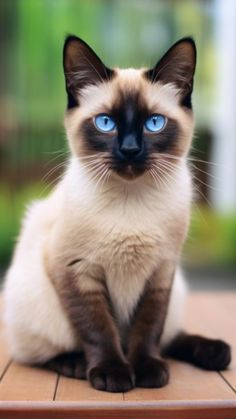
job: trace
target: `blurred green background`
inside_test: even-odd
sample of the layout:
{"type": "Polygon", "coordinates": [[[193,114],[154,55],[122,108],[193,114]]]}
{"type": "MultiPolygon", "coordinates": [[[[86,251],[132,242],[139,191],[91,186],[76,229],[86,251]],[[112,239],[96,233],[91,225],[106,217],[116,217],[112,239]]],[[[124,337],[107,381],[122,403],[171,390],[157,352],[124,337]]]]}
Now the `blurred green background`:
{"type": "MultiPolygon", "coordinates": [[[[196,135],[194,140],[192,168],[196,186],[196,201],[193,205],[193,215],[189,238],[184,250],[183,264],[192,272],[201,271],[234,276],[236,269],[236,217],[232,183],[228,201],[218,188],[224,188],[225,179],[221,169],[223,155],[218,145],[223,143],[215,129],[218,109],[216,104],[222,94],[217,69],[223,51],[218,41],[223,23],[219,18],[224,2],[230,6],[231,1],[163,0],[130,0],[86,0],[0,0],[0,43],[1,55],[0,68],[1,72],[0,83],[0,270],[4,271],[10,259],[19,228],[22,215],[30,200],[47,195],[63,169],[67,149],[63,125],[63,117],[66,101],[62,68],[62,47],[65,36],[70,33],[80,36],[95,49],[108,66],[151,66],[171,44],[181,37],[190,35],[195,38],[198,50],[198,64],[195,83],[194,104],[196,119],[196,135]]],[[[223,160],[223,167],[234,163],[223,160]]]]}

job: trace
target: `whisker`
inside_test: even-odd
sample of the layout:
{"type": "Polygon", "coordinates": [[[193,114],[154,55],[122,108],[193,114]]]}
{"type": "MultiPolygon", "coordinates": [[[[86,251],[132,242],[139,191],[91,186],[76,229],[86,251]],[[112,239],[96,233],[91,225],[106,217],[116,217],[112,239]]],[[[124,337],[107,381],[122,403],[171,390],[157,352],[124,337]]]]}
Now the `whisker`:
{"type": "Polygon", "coordinates": [[[216,191],[217,190],[219,189],[217,188],[216,188],[209,184],[203,181],[196,176],[194,174],[193,177],[195,180],[196,181],[209,188],[216,191]]]}
{"type": "Polygon", "coordinates": [[[102,171],[98,173],[98,175],[94,177],[93,181],[94,180],[97,178],[98,178],[98,179],[95,185],[95,191],[97,190],[98,186],[102,179],[104,175],[104,173],[106,173],[107,168],[106,168],[105,164],[102,168],[102,171]],[[100,174],[100,178],[99,176],[100,174]]]}
{"type": "Polygon", "coordinates": [[[63,162],[61,162],[51,169],[42,177],[41,181],[42,183],[46,181],[54,172],[63,167],[67,164],[66,163],[64,160],[63,162]]]}
{"type": "MultiPolygon", "coordinates": [[[[79,156],[78,158],[79,162],[81,160],[85,160],[90,159],[94,157],[98,158],[98,153],[94,154],[86,156],[79,156]]],[[[103,157],[105,157],[104,155],[103,157]]]]}
{"type": "Polygon", "coordinates": [[[155,182],[156,185],[159,190],[160,184],[160,182],[155,173],[153,169],[150,169],[150,173],[155,182]]]}
{"type": "Polygon", "coordinates": [[[212,205],[208,199],[205,195],[198,187],[195,182],[194,186],[194,190],[196,190],[198,194],[202,195],[201,196],[211,209],[214,210],[212,205]]]}
{"type": "Polygon", "coordinates": [[[214,175],[213,174],[202,169],[195,165],[193,164],[195,163],[191,163],[191,166],[195,169],[207,175],[208,176],[209,176],[214,179],[219,179],[219,177],[214,175]]]}
{"type": "Polygon", "coordinates": [[[61,153],[56,156],[54,156],[54,157],[47,161],[45,165],[47,166],[56,160],[61,159],[63,158],[61,157],[65,157],[65,153],[61,153]]]}
{"type": "Polygon", "coordinates": [[[52,182],[47,183],[40,193],[39,196],[39,198],[42,198],[43,195],[44,197],[44,195],[48,190],[48,189],[52,188],[63,178],[63,174],[59,174],[56,178],[51,181],[52,182]]]}
{"type": "MultiPolygon", "coordinates": [[[[209,164],[217,166],[222,166],[222,167],[226,166],[222,164],[209,161],[196,158],[187,156],[188,157],[182,156],[184,157],[174,156],[173,155],[166,153],[161,153],[162,156],[179,161],[191,161],[203,163],[209,164]]],[[[153,153],[159,157],[160,155],[160,153],[153,153]]]]}
{"type": "MultiPolygon", "coordinates": [[[[153,166],[153,172],[158,180],[159,182],[159,186],[161,186],[165,188],[166,188],[167,184],[166,186],[166,181],[164,181],[164,180],[160,175],[155,169],[153,166]]],[[[167,188],[169,188],[168,186],[167,188]]]]}

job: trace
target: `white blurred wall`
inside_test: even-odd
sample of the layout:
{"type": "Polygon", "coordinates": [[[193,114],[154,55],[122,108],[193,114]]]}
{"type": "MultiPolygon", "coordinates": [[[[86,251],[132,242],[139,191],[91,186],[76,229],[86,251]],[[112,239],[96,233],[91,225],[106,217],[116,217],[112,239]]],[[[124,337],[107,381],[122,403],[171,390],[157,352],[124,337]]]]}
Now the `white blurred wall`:
{"type": "Polygon", "coordinates": [[[216,18],[216,44],[218,60],[216,69],[217,73],[217,81],[218,89],[215,107],[215,118],[213,118],[213,129],[215,134],[212,161],[216,163],[211,169],[215,177],[213,185],[212,194],[211,198],[214,205],[219,211],[223,212],[236,211],[236,0],[214,0],[215,4],[216,18]]]}

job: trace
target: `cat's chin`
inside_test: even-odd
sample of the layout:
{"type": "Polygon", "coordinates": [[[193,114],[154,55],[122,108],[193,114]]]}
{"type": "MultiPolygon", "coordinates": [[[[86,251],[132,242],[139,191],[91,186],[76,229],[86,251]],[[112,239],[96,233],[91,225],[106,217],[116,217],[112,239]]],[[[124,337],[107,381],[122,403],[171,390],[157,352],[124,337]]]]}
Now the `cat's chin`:
{"type": "Polygon", "coordinates": [[[138,168],[131,165],[128,165],[122,168],[123,169],[117,168],[113,169],[113,173],[114,173],[116,177],[122,178],[123,180],[132,181],[133,181],[142,176],[146,173],[147,170],[144,168],[138,168]]]}

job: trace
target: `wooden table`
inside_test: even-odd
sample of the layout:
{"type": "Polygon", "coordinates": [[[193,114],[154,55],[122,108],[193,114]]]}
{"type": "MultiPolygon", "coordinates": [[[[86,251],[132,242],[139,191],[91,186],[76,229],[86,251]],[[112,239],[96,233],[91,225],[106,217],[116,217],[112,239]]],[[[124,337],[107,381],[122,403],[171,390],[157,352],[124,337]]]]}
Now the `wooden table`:
{"type": "Polygon", "coordinates": [[[42,418],[47,419],[103,418],[116,419],[120,418],[165,419],[210,419],[236,419],[236,293],[194,293],[189,296],[186,317],[186,327],[190,332],[206,334],[211,337],[222,337],[232,345],[234,356],[229,370],[222,372],[206,372],[189,365],[180,362],[170,361],[171,371],[171,377],[169,385],[160,389],[136,389],[127,393],[114,394],[97,391],[91,388],[88,382],[70,379],[60,376],[55,373],[40,369],[23,366],[11,361],[3,334],[1,329],[0,362],[0,418],[5,419],[19,418],[30,419],[42,418]]]}

